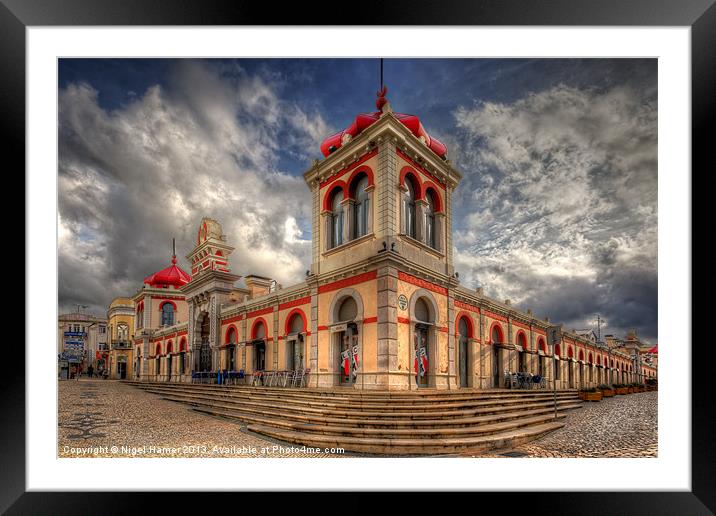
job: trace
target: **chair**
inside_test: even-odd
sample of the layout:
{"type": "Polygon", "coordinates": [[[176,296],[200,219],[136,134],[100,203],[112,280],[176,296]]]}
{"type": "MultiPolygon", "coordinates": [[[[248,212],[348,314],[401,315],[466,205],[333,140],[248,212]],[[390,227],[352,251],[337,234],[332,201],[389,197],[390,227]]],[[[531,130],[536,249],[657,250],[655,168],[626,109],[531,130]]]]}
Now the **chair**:
{"type": "Polygon", "coordinates": [[[293,370],[289,370],[291,371],[286,371],[283,380],[283,387],[292,386],[297,371],[293,370]]]}
{"type": "Polygon", "coordinates": [[[304,374],[305,374],[303,369],[302,369],[295,371],[294,376],[292,383],[292,387],[300,386],[301,386],[303,380],[304,374]]]}
{"type": "Polygon", "coordinates": [[[271,386],[271,383],[274,377],[275,372],[273,371],[265,371],[263,375],[263,385],[269,387],[267,386],[271,386]]]}
{"type": "Polygon", "coordinates": [[[519,373],[520,388],[521,387],[525,389],[530,389],[532,385],[532,377],[531,373],[525,373],[519,373]]]}
{"type": "Polygon", "coordinates": [[[505,375],[505,382],[508,387],[512,389],[517,388],[519,385],[518,375],[515,373],[506,372],[505,375]]]}
{"type": "Polygon", "coordinates": [[[532,382],[533,386],[537,386],[539,388],[542,377],[539,375],[534,375],[532,378],[532,382]]]}

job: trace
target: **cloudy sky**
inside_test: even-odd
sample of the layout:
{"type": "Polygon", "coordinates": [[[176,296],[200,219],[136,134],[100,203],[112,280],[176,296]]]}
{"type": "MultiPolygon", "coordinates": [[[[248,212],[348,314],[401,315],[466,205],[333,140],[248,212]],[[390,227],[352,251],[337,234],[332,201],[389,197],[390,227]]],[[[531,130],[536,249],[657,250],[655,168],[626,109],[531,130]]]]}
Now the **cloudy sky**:
{"type": "MultiPolygon", "coordinates": [[[[59,66],[59,311],[73,311],[75,302],[88,305],[87,312],[102,314],[113,297],[134,295],[145,276],[170,264],[172,237],[176,238],[180,266],[189,271],[186,255],[192,248],[201,216],[219,219],[235,250],[231,263],[236,273],[273,276],[286,286],[301,280],[310,264],[310,196],[301,176],[314,158],[320,158],[320,140],[347,126],[358,112],[372,112],[380,78],[378,60],[273,59],[231,60],[63,59],[59,66]]],[[[454,202],[455,261],[463,286],[483,286],[487,294],[576,329],[595,327],[598,312],[606,322],[601,332],[621,335],[634,326],[645,340],[657,341],[657,65],[654,59],[412,59],[385,61],[384,72],[390,103],[396,111],[418,115],[428,131],[448,145],[449,157],[463,174],[454,202]]]]}

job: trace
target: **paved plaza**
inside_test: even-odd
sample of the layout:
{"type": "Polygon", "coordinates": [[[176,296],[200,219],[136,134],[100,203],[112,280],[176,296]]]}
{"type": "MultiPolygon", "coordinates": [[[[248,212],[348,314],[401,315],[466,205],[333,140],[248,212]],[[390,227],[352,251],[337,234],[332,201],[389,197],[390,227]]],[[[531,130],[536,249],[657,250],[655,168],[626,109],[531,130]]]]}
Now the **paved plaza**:
{"type": "Polygon", "coordinates": [[[247,432],[240,422],[217,418],[196,412],[184,405],[164,400],[118,381],[108,380],[67,380],[59,381],[59,404],[58,457],[65,457],[238,457],[261,458],[342,457],[342,454],[318,452],[314,450],[303,450],[297,446],[268,439],[247,432]]]}
{"type": "Polygon", "coordinates": [[[564,427],[541,438],[511,450],[506,450],[480,455],[480,457],[536,457],[559,458],[573,457],[590,458],[632,458],[657,457],[658,447],[657,422],[657,410],[658,392],[652,391],[606,398],[599,402],[584,402],[582,409],[569,413],[564,427]]]}
{"type": "MultiPolygon", "coordinates": [[[[246,432],[245,425],[237,421],[217,418],[193,411],[185,405],[171,402],[117,381],[84,379],[59,381],[58,457],[280,457],[356,457],[361,455],[303,448],[246,432]]],[[[569,413],[565,427],[537,440],[514,449],[482,454],[478,457],[657,457],[657,391],[615,397],[598,402],[585,402],[583,408],[569,413]]],[[[476,456],[466,453],[465,457],[476,456]]]]}

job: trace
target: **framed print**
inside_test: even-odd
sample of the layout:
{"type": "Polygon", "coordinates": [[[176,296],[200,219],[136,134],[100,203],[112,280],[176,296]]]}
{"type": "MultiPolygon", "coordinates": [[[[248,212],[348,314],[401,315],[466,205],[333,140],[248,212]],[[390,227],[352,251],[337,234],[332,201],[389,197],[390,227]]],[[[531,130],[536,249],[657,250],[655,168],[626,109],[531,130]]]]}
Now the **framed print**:
{"type": "Polygon", "coordinates": [[[266,12],[253,4],[156,3],[137,8],[76,0],[58,3],[2,1],[3,119],[9,151],[26,171],[26,352],[8,364],[5,375],[2,508],[10,513],[93,511],[95,506],[133,508],[141,491],[322,491],[326,490],[481,491],[499,500],[510,490],[532,512],[707,514],[716,506],[709,476],[713,455],[707,381],[692,344],[691,277],[691,168],[706,158],[705,126],[714,109],[714,2],[503,3],[361,6],[349,20],[316,19],[300,6],[266,12]]]}

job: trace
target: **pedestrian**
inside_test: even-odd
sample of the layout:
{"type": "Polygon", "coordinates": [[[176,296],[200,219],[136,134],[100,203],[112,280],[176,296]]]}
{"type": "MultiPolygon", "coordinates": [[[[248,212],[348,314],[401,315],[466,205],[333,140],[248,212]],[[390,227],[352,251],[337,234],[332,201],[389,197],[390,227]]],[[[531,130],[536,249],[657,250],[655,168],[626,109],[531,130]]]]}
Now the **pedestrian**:
{"type": "Polygon", "coordinates": [[[93,376],[94,369],[92,365],[91,364],[88,368],[87,373],[88,371],[88,377],[91,379],[93,376]]]}

